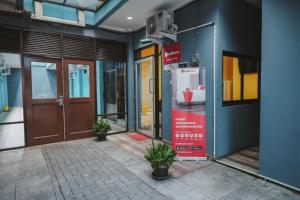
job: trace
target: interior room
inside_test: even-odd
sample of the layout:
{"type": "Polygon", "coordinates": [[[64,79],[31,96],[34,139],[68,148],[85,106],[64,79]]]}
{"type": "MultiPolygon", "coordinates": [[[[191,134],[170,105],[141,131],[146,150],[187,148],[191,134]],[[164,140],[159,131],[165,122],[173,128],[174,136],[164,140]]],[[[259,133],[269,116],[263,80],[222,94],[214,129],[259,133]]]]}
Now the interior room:
{"type": "Polygon", "coordinates": [[[23,105],[22,82],[21,61],[20,54],[0,53],[0,149],[5,149],[10,148],[21,147],[25,145],[24,126],[23,121],[23,105]]]}
{"type": "Polygon", "coordinates": [[[103,61],[97,60],[96,64],[97,100],[97,119],[103,119],[108,120],[111,124],[112,130],[108,133],[115,133],[122,132],[127,130],[126,107],[127,102],[126,101],[126,69],[127,71],[126,63],[122,61],[103,61]]]}

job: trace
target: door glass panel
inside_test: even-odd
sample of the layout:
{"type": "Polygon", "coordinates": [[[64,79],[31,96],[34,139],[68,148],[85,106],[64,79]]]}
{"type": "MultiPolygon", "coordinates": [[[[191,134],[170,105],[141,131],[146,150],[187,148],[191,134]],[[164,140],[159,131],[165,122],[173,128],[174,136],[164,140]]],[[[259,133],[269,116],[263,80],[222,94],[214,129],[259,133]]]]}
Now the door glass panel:
{"type": "Polygon", "coordinates": [[[31,62],[31,69],[32,89],[32,99],[56,99],[57,97],[57,82],[56,65],[55,63],[39,62],[31,62]]]}
{"type": "Polygon", "coordinates": [[[150,61],[146,61],[139,64],[137,64],[137,95],[138,105],[137,112],[138,118],[138,129],[139,129],[146,132],[150,134],[152,134],[153,117],[153,98],[151,92],[153,92],[153,86],[154,82],[152,79],[152,62],[150,61]]]}
{"type": "Polygon", "coordinates": [[[69,67],[68,72],[69,70],[69,97],[72,98],[85,98],[90,97],[90,84],[89,65],[75,64],[69,64],[68,67],[69,67]]]}

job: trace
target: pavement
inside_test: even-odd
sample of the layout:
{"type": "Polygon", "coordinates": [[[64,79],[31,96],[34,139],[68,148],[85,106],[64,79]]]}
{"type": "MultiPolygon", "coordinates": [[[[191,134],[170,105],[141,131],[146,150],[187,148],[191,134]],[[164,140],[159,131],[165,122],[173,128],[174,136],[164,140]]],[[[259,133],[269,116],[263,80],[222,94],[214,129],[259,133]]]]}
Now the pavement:
{"type": "Polygon", "coordinates": [[[151,178],[151,169],[148,163],[144,159],[133,154],[110,141],[98,142],[93,138],[58,143],[26,148],[22,149],[0,152],[0,200],[21,200],[40,200],[89,199],[106,200],[123,199],[131,200],[146,199],[162,200],[166,199],[213,200],[300,200],[300,194],[274,184],[267,182],[244,173],[211,161],[200,161],[199,165],[204,166],[197,170],[179,177],[172,177],[167,180],[161,181],[156,181],[151,178]]]}

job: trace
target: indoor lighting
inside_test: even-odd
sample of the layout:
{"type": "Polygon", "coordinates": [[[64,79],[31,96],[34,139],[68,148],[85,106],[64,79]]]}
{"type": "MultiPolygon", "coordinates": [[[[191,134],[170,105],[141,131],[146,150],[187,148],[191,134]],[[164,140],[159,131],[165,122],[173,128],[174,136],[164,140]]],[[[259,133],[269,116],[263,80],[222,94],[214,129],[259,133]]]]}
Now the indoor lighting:
{"type": "Polygon", "coordinates": [[[129,16],[128,15],[127,20],[132,20],[134,18],[129,16]]]}

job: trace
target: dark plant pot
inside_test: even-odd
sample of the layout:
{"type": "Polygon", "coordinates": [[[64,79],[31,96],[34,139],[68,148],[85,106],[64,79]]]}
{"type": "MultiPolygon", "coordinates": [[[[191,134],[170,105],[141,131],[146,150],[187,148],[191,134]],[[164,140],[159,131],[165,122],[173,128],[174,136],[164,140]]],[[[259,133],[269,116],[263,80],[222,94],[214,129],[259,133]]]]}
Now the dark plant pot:
{"type": "Polygon", "coordinates": [[[169,176],[169,167],[159,167],[155,169],[154,169],[152,173],[152,178],[156,180],[164,180],[168,178],[169,176]]]}
{"type": "Polygon", "coordinates": [[[106,135],[97,135],[97,140],[100,141],[106,141],[106,135]]]}

